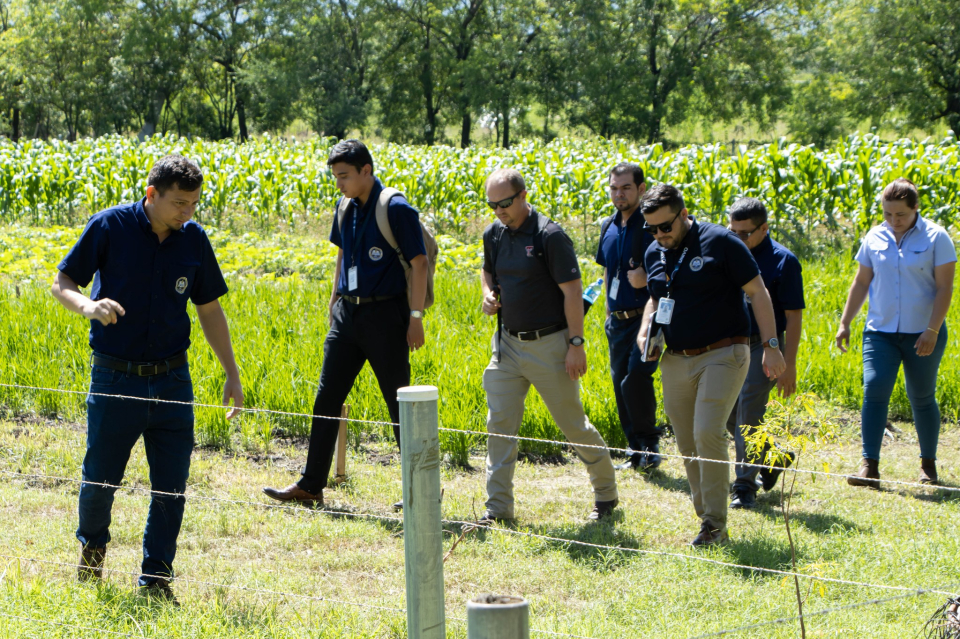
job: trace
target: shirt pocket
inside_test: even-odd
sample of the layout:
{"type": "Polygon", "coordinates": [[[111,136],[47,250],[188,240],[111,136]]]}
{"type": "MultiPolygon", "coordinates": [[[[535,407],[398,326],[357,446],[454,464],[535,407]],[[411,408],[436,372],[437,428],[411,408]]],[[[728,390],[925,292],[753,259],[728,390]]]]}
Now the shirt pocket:
{"type": "Polygon", "coordinates": [[[904,265],[911,271],[919,275],[927,275],[932,276],[934,265],[933,266],[934,256],[933,245],[928,241],[914,243],[902,249],[904,265]]]}
{"type": "Polygon", "coordinates": [[[177,302],[178,308],[186,308],[186,303],[190,298],[195,285],[195,281],[200,264],[193,262],[185,262],[168,266],[163,280],[163,287],[168,298],[177,302]]]}

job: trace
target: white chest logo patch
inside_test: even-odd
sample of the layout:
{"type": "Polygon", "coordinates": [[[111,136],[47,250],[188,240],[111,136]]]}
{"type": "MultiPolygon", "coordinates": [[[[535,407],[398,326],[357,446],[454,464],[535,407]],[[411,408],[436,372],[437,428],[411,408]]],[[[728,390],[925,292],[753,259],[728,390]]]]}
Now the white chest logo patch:
{"type": "Polygon", "coordinates": [[[690,263],[690,271],[697,272],[701,270],[703,266],[703,259],[700,257],[693,257],[690,263]]]}
{"type": "Polygon", "coordinates": [[[181,277],[176,281],[175,289],[177,293],[182,294],[186,291],[188,284],[188,279],[185,277],[181,277]]]}
{"type": "Polygon", "coordinates": [[[371,260],[375,261],[379,261],[383,256],[383,252],[379,247],[373,247],[369,249],[368,254],[371,260]]]}

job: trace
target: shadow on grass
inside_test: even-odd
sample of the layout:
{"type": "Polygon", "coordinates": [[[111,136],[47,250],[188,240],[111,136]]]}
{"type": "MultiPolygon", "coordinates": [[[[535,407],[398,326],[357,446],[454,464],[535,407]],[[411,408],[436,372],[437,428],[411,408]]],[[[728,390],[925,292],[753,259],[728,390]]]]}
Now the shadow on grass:
{"type": "Polygon", "coordinates": [[[689,483],[685,477],[670,475],[658,469],[650,471],[647,471],[644,475],[646,479],[649,483],[662,489],[686,494],[690,493],[689,483]]]}
{"type": "MultiPolygon", "coordinates": [[[[898,491],[900,495],[913,497],[918,500],[933,503],[953,503],[960,502],[960,492],[952,492],[937,490],[932,488],[927,490],[905,491],[898,491]]],[[[955,489],[960,488],[957,484],[941,483],[942,487],[955,489]]]]}
{"type": "MultiPolygon", "coordinates": [[[[730,543],[725,547],[726,554],[732,562],[747,566],[762,568],[784,570],[791,570],[791,552],[788,544],[769,537],[739,538],[732,538],[730,543]]],[[[751,579],[769,577],[780,579],[781,575],[771,575],[748,570],[740,570],[741,576],[751,579]]],[[[801,561],[801,556],[798,551],[797,561],[801,561]]]]}
{"type": "MultiPolygon", "coordinates": [[[[815,512],[808,512],[797,508],[796,503],[797,496],[795,495],[794,507],[790,511],[790,518],[791,524],[799,524],[811,532],[821,535],[828,535],[852,533],[865,533],[870,531],[870,527],[863,527],[852,521],[843,517],[829,513],[815,512]]],[[[783,518],[780,503],[779,491],[774,491],[758,498],[758,507],[752,510],[770,519],[779,525],[783,526],[783,518]]]]}

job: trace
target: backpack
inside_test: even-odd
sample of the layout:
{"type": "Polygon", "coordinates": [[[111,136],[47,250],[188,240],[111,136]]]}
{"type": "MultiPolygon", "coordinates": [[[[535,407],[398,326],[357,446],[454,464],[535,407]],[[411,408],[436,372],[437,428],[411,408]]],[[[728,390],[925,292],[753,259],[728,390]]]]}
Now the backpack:
{"type": "MultiPolygon", "coordinates": [[[[382,190],[376,204],[375,215],[378,228],[380,232],[395,252],[403,268],[407,284],[407,295],[409,304],[412,291],[411,283],[413,272],[410,263],[405,259],[389,224],[388,209],[391,198],[404,195],[396,189],[387,187],[382,190]]],[[[427,273],[426,293],[424,303],[424,310],[432,306],[434,302],[434,278],[439,250],[438,245],[433,235],[423,223],[418,219],[425,247],[428,266],[427,273]]],[[[343,222],[352,200],[343,196],[337,209],[338,227],[342,233],[343,222]]]]}
{"type": "MultiPolygon", "coordinates": [[[[558,226],[555,222],[538,212],[537,217],[538,227],[532,238],[534,256],[546,265],[547,261],[544,248],[543,235],[544,230],[550,225],[558,226]]],[[[500,229],[498,228],[496,234],[492,237],[493,241],[491,245],[492,250],[491,263],[495,266],[501,239],[503,234],[507,227],[501,223],[500,229]]]]}

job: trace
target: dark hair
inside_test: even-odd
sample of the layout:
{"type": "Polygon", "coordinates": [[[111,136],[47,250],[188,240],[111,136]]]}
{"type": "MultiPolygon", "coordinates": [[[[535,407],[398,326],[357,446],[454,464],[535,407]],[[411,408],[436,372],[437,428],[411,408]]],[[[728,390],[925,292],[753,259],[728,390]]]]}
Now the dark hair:
{"type": "Polygon", "coordinates": [[[364,166],[370,164],[372,173],[374,168],[374,164],[372,156],[367,148],[361,141],[354,139],[347,139],[339,142],[331,148],[327,162],[327,166],[330,167],[337,163],[345,163],[356,168],[358,172],[362,170],[364,166]]]}
{"type": "Polygon", "coordinates": [[[919,195],[917,187],[912,181],[902,177],[896,179],[885,188],[882,194],[882,199],[889,202],[898,201],[904,201],[909,208],[913,209],[918,206],[919,199],[919,195]]]}
{"type": "Polygon", "coordinates": [[[750,220],[758,227],[767,222],[768,214],[766,207],[760,200],[750,197],[745,197],[736,201],[729,209],[727,213],[731,221],[741,221],[750,220]]]}
{"type": "Polygon", "coordinates": [[[641,213],[645,215],[651,214],[665,206],[669,206],[673,213],[677,214],[685,208],[684,200],[679,190],[675,187],[669,184],[658,184],[647,191],[641,201],[640,206],[641,213]]]}
{"type": "Polygon", "coordinates": [[[609,175],[612,176],[620,176],[628,173],[632,173],[635,185],[639,187],[644,182],[645,178],[643,170],[641,167],[633,163],[625,162],[621,162],[612,168],[609,175]]]}
{"type": "Polygon", "coordinates": [[[156,188],[162,196],[170,188],[175,187],[183,191],[192,192],[197,190],[202,186],[203,178],[201,170],[193,161],[179,155],[167,155],[156,162],[152,167],[149,173],[147,184],[156,188]]]}

